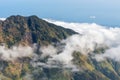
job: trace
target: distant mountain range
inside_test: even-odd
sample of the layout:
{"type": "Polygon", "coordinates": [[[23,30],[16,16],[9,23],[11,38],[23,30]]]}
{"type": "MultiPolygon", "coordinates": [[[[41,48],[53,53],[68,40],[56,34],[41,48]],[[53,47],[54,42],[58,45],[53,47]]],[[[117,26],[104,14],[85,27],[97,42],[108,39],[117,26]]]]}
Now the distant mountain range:
{"type": "MultiPolygon", "coordinates": [[[[43,67],[39,66],[35,67],[31,65],[33,58],[31,57],[25,57],[15,61],[10,61],[2,60],[0,57],[0,79],[3,80],[120,80],[120,63],[109,59],[103,60],[105,61],[98,62],[94,59],[85,55],[84,55],[79,52],[75,51],[73,57],[74,57],[73,62],[77,67],[77,68],[81,70],[76,71],[72,71],[69,69],[62,68],[56,67],[51,68],[49,67],[43,67]]],[[[60,43],[60,41],[72,35],[77,34],[75,31],[58,26],[47,22],[41,19],[36,16],[23,17],[23,16],[18,15],[16,16],[11,16],[7,18],[7,19],[3,21],[1,19],[0,24],[0,42],[1,46],[4,42],[8,48],[10,48],[15,45],[19,45],[20,44],[24,46],[30,46],[35,43],[40,46],[52,44],[60,43]]],[[[104,48],[99,48],[94,51],[94,53],[98,54],[104,51],[106,49],[104,48]]],[[[41,62],[45,62],[47,60],[47,56],[43,61],[41,62]]],[[[36,62],[42,61],[38,58],[38,59],[36,62]]],[[[36,54],[41,54],[40,52],[36,54]]]]}

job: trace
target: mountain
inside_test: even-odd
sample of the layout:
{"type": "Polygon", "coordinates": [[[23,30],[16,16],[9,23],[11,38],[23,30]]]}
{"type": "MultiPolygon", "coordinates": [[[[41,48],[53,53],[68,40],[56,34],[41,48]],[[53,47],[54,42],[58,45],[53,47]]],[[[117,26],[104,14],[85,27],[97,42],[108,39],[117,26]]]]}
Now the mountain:
{"type": "Polygon", "coordinates": [[[41,19],[40,19],[36,16],[23,17],[23,16],[18,15],[16,16],[12,16],[8,17],[5,21],[0,21],[0,43],[5,43],[10,46],[17,44],[29,45],[33,43],[36,43],[41,45],[46,44],[46,45],[53,42],[58,42],[63,39],[64,39],[69,36],[73,34],[76,34],[76,32],[72,31],[73,30],[62,28],[64,27],[57,26],[53,24],[47,22],[41,19]]]}
{"type": "MultiPolygon", "coordinates": [[[[51,23],[46,22],[46,21],[41,19],[36,16],[23,17],[23,16],[18,15],[16,16],[11,16],[7,18],[4,21],[0,20],[0,44],[1,46],[5,45],[8,48],[10,48],[8,51],[8,54],[10,51],[14,51],[15,50],[10,50],[13,45],[14,46],[21,45],[26,46],[30,46],[34,44],[40,45],[37,47],[39,48],[39,46],[53,44],[54,43],[58,43],[62,40],[65,39],[70,36],[77,33],[72,30],[64,28],[60,26],[55,25],[51,23]]],[[[4,60],[0,58],[0,79],[3,80],[30,80],[30,78],[28,77],[32,77],[28,75],[31,75],[32,73],[33,77],[34,80],[40,80],[40,77],[43,80],[42,78],[48,78],[45,75],[46,72],[42,72],[41,68],[35,69],[30,63],[32,59],[29,57],[25,57],[21,59],[14,61],[4,60]],[[38,70],[38,73],[33,71],[35,71],[38,70]]],[[[2,49],[0,48],[1,51],[0,56],[2,56],[3,47],[2,49]]],[[[45,70],[47,70],[46,68],[45,70]]]]}
{"type": "MultiPolygon", "coordinates": [[[[49,58],[47,58],[52,56],[48,56],[43,59],[41,59],[41,52],[38,50],[37,54],[33,53],[36,55],[33,57],[29,56],[21,57],[23,58],[19,57],[18,59],[12,61],[10,60],[5,60],[1,58],[2,54],[1,53],[4,48],[2,50],[0,45],[0,79],[3,80],[120,80],[120,63],[110,59],[107,59],[103,61],[97,61],[90,55],[84,55],[82,54],[78,51],[74,51],[72,57],[73,55],[72,63],[78,68],[74,70],[71,70],[73,69],[62,67],[64,66],[58,63],[60,62],[56,63],[58,64],[57,68],[53,63],[50,68],[50,65],[44,66],[46,65],[38,62],[43,62],[43,63],[47,62],[49,58]]],[[[1,46],[3,43],[10,49],[8,50],[5,48],[8,52],[9,53],[11,53],[10,58],[12,55],[12,51],[16,50],[16,48],[11,50],[10,50],[12,46],[15,46],[20,44],[24,46],[30,46],[35,43],[35,44],[40,45],[36,47],[40,47],[46,45],[57,44],[53,46],[61,49],[61,47],[57,47],[57,45],[62,45],[62,47],[63,49],[65,44],[61,43],[60,44],[61,40],[65,39],[72,35],[77,34],[79,34],[72,30],[64,28],[60,26],[55,25],[47,22],[41,19],[36,16],[23,17],[23,16],[18,15],[16,16],[12,16],[8,17],[5,21],[0,21],[0,40],[1,46]]],[[[104,47],[102,47],[95,50],[94,51],[95,54],[99,54],[104,52],[106,48],[104,47]]],[[[20,54],[23,55],[24,51],[20,54]]],[[[48,52],[51,50],[45,50],[48,52]]],[[[29,51],[26,52],[26,53],[27,54],[29,51]]],[[[17,53],[13,54],[16,55],[17,53]]],[[[67,57],[63,57],[66,58],[67,60],[67,57]]],[[[53,53],[55,52],[53,51],[52,51],[53,53]]],[[[54,48],[49,48],[52,49],[54,48]]],[[[58,54],[60,53],[59,51],[58,54]]]]}

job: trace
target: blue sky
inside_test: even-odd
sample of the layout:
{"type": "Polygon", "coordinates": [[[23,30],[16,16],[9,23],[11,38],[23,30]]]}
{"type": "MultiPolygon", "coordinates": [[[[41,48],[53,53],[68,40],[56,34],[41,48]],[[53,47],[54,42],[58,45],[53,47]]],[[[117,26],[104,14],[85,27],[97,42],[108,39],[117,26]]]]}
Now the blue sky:
{"type": "Polygon", "coordinates": [[[11,15],[24,15],[22,16],[36,15],[40,17],[41,18],[50,18],[52,19],[65,21],[72,22],[94,22],[99,24],[108,25],[120,25],[120,0],[0,0],[0,17],[7,17],[11,15]]]}

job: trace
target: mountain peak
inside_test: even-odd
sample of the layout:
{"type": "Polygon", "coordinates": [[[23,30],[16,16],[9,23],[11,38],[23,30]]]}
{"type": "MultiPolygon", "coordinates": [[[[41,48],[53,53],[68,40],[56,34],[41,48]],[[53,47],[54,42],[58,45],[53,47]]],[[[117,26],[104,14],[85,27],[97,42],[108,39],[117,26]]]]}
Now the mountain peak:
{"type": "Polygon", "coordinates": [[[15,19],[24,18],[23,16],[19,15],[13,15],[9,17],[8,16],[7,20],[15,19]]]}
{"type": "Polygon", "coordinates": [[[19,21],[20,24],[20,21],[25,21],[29,19],[34,20],[40,20],[40,18],[35,15],[30,16],[26,17],[19,15],[13,15],[9,17],[5,20],[8,21],[15,21],[13,22],[19,21]]]}
{"type": "Polygon", "coordinates": [[[38,16],[34,15],[29,16],[25,17],[20,15],[13,15],[7,18],[8,20],[13,19],[20,19],[25,18],[23,19],[27,18],[40,19],[38,16]]]}
{"type": "Polygon", "coordinates": [[[42,44],[48,44],[54,42],[58,42],[63,39],[67,38],[70,35],[75,34],[77,33],[69,29],[64,28],[60,26],[57,26],[53,24],[47,22],[34,15],[26,17],[18,15],[14,15],[9,17],[6,20],[1,23],[3,25],[0,25],[1,27],[1,33],[0,31],[2,37],[0,41],[1,43],[1,41],[5,43],[7,43],[7,45],[13,45],[18,43],[31,44],[35,43],[42,44]]]}

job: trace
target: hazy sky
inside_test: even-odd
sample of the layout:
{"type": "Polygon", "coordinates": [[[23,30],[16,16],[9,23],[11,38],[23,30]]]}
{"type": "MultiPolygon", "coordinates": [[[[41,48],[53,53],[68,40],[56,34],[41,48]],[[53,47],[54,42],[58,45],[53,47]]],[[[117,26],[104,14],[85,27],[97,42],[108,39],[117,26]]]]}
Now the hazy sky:
{"type": "Polygon", "coordinates": [[[57,20],[60,20],[72,22],[95,22],[99,24],[110,25],[120,25],[120,0],[0,0],[0,17],[7,17],[11,15],[23,15],[27,16],[32,15],[36,15],[40,17],[41,18],[49,18],[57,20]]]}

